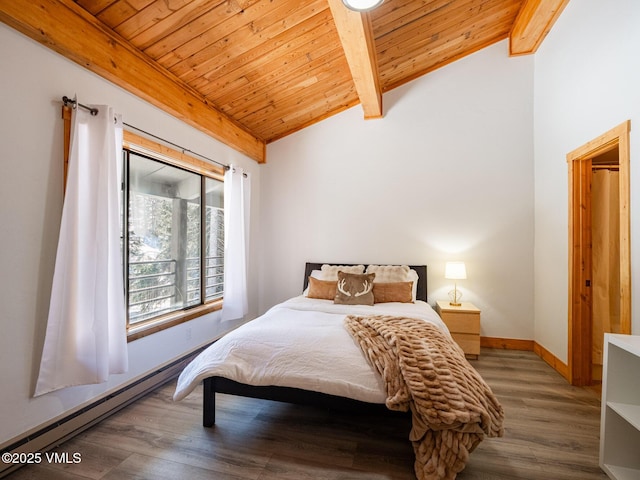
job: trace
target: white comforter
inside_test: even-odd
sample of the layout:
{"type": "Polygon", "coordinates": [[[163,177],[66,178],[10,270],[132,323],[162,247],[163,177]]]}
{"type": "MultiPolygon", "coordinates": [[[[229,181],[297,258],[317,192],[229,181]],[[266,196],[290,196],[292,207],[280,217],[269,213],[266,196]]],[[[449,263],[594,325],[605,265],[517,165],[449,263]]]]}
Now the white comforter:
{"type": "Polygon", "coordinates": [[[386,396],[382,379],[370,365],[344,326],[345,315],[398,315],[423,319],[438,325],[444,332],[448,330],[435,311],[426,302],[406,303],[384,303],[371,306],[354,306],[338,305],[329,300],[310,299],[301,295],[276,305],[260,317],[247,323],[226,335],[205,350],[186,367],[179,377],[173,400],[180,400],[187,396],[205,377],[218,376],[254,386],[274,385],[298,388],[375,403],[384,403],[386,396]]]}

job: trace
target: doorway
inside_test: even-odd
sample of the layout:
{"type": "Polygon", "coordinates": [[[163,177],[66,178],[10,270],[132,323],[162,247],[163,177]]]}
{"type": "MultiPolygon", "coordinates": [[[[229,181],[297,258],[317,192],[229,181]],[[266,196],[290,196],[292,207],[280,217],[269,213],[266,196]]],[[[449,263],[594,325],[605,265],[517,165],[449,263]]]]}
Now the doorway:
{"type": "Polygon", "coordinates": [[[630,121],[627,121],[568,154],[569,180],[569,366],[570,382],[574,385],[588,386],[601,380],[602,346],[604,332],[631,334],[630,216],[629,211],[629,141],[630,121]]]}

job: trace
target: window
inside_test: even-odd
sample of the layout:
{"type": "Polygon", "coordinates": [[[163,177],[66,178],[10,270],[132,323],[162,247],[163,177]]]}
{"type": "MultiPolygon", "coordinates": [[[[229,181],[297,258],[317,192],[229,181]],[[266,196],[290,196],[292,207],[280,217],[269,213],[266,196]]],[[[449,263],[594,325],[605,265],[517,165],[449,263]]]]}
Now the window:
{"type": "Polygon", "coordinates": [[[125,279],[129,338],[134,339],[220,308],[223,294],[224,206],[223,170],[137,136],[125,131],[123,199],[123,251],[126,264],[125,279]]]}

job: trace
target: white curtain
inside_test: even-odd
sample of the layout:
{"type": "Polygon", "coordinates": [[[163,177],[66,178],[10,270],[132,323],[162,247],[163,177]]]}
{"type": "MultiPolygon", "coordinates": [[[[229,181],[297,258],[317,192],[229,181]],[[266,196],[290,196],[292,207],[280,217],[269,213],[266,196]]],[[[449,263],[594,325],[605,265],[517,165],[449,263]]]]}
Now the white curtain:
{"type": "Polygon", "coordinates": [[[35,392],[36,396],[70,386],[105,382],[111,374],[127,372],[128,366],[122,258],[120,242],[120,193],[122,154],[122,122],[109,106],[97,106],[99,112],[95,117],[82,108],[74,109],[67,181],[44,347],[35,392]]]}
{"type": "Polygon", "coordinates": [[[247,272],[249,237],[250,203],[250,175],[239,168],[232,166],[225,172],[224,187],[224,212],[225,232],[224,261],[224,296],[222,314],[222,320],[227,321],[244,317],[248,311],[247,272]]]}

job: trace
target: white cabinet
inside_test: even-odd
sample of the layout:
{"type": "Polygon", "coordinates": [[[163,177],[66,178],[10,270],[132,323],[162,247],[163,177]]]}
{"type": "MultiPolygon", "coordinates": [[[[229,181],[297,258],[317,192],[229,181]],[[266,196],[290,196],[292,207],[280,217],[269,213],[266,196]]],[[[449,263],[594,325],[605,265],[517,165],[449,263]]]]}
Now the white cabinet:
{"type": "Polygon", "coordinates": [[[640,336],[636,335],[605,334],[604,350],[600,447],[600,466],[610,478],[620,480],[640,480],[640,336]]]}

